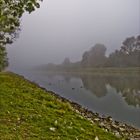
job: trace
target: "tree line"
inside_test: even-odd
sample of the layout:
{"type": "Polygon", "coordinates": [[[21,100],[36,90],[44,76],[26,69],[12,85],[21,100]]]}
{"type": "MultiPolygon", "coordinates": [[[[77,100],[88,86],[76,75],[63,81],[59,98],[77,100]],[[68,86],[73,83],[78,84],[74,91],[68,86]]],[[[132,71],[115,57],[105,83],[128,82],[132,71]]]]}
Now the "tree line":
{"type": "Polygon", "coordinates": [[[97,44],[92,47],[89,51],[84,52],[82,56],[82,60],[80,62],[72,63],[70,62],[69,58],[65,58],[63,64],[62,62],[62,66],[74,66],[74,64],[79,66],[82,67],[139,67],[140,65],[140,35],[136,36],[138,37],[129,37],[125,39],[122,43],[122,45],[119,50],[116,50],[110,54],[109,55],[107,58],[106,54],[105,56],[107,48],[106,47],[104,44],[97,44]]]}

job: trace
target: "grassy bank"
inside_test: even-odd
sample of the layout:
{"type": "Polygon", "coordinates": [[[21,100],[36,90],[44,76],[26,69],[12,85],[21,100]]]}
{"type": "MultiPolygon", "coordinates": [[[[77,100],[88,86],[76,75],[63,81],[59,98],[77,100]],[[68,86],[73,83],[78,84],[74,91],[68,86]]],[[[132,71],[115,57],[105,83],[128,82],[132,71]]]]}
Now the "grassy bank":
{"type": "Polygon", "coordinates": [[[11,73],[0,73],[0,139],[3,140],[23,140],[21,139],[28,140],[67,140],[93,140],[98,137],[101,140],[120,140],[112,134],[108,132],[106,132],[77,113],[74,112],[72,106],[67,102],[63,102],[59,99],[51,94],[42,89],[38,88],[35,84],[29,82],[21,77],[11,73]]]}

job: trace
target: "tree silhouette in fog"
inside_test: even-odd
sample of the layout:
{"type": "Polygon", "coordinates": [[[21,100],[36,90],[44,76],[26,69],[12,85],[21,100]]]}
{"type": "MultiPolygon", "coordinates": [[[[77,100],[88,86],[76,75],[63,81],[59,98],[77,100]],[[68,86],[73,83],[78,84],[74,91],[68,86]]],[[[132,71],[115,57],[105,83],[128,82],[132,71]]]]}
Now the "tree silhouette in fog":
{"type": "Polygon", "coordinates": [[[102,44],[97,44],[90,49],[90,50],[84,53],[82,59],[81,64],[82,66],[91,67],[99,67],[104,66],[104,65],[106,61],[106,55],[105,57],[106,47],[102,44]]]}
{"type": "Polygon", "coordinates": [[[138,36],[135,38],[136,37],[131,37],[127,38],[124,40],[120,49],[121,50],[116,50],[116,51],[110,54],[108,59],[107,66],[122,67],[139,67],[140,65],[140,35],[138,36]]]}

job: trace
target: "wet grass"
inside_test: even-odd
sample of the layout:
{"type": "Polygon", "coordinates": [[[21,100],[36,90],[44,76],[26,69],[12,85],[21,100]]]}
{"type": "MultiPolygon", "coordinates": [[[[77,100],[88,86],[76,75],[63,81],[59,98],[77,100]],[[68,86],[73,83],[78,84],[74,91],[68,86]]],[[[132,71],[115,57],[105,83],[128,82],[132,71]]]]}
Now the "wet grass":
{"type": "Polygon", "coordinates": [[[113,134],[106,132],[78,114],[74,112],[71,106],[68,102],[63,102],[59,99],[51,94],[40,88],[34,84],[26,80],[22,77],[11,73],[2,72],[0,75],[0,140],[60,140],[94,140],[96,136],[101,140],[119,140],[119,138],[115,137],[113,134]]]}

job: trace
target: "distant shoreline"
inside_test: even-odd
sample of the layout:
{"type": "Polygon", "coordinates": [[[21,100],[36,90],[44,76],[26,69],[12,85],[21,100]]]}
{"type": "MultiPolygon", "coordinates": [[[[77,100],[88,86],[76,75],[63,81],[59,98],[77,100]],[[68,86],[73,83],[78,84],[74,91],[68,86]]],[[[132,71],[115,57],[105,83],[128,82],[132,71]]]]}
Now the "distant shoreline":
{"type": "Polygon", "coordinates": [[[62,73],[66,74],[64,73],[69,74],[67,73],[76,74],[84,74],[99,75],[119,75],[123,74],[126,75],[124,74],[129,75],[127,74],[132,75],[139,75],[140,77],[140,67],[134,67],[124,68],[108,67],[102,68],[104,67],[100,68],[83,68],[77,67],[79,68],[67,67],[55,67],[57,68],[47,69],[48,68],[39,69],[39,71],[53,73],[62,73]]]}

